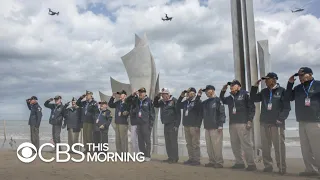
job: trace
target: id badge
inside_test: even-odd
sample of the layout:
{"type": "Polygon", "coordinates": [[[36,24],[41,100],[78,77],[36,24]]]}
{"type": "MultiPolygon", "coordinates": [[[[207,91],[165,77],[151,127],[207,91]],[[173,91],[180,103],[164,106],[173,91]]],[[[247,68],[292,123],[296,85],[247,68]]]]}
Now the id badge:
{"type": "Polygon", "coordinates": [[[99,119],[97,119],[96,122],[97,124],[99,121],[99,119]]]}
{"type": "Polygon", "coordinates": [[[272,103],[268,103],[267,109],[270,110],[272,110],[272,103]]]}
{"type": "Polygon", "coordinates": [[[141,111],[139,111],[138,115],[141,119],[142,112],[141,114],[141,111]]]}
{"type": "Polygon", "coordinates": [[[308,106],[308,108],[311,104],[310,98],[305,98],[305,106],[308,106]]]}
{"type": "Polygon", "coordinates": [[[52,115],[51,118],[52,120],[54,117],[54,115],[52,115]]]}
{"type": "Polygon", "coordinates": [[[188,116],[188,110],[185,111],[185,116],[188,116]]]}
{"type": "Polygon", "coordinates": [[[236,114],[236,109],[237,108],[233,107],[233,114],[236,114]]]}
{"type": "Polygon", "coordinates": [[[121,112],[118,112],[118,116],[121,116],[121,112]]]}

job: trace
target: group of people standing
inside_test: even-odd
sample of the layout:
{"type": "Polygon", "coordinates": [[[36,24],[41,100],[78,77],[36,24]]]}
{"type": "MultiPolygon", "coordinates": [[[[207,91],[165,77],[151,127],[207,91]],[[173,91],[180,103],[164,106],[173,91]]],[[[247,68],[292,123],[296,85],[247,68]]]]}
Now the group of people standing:
{"type": "MultiPolygon", "coordinates": [[[[134,152],[144,152],[146,161],[150,161],[151,140],[150,136],[155,118],[155,108],[160,108],[161,121],[164,126],[165,141],[168,158],[164,162],[175,163],[179,161],[178,148],[178,130],[182,118],[189,159],[183,163],[189,165],[200,165],[200,128],[203,121],[209,163],[205,164],[206,167],[223,168],[224,159],[222,154],[223,144],[223,125],[226,120],[225,105],[229,108],[229,130],[232,149],[235,159],[235,163],[231,168],[236,169],[245,169],[252,172],[257,169],[254,160],[254,152],[250,134],[255,114],[255,102],[261,102],[260,127],[261,131],[262,155],[264,166],[264,172],[273,172],[273,161],[271,155],[271,149],[273,144],[275,152],[275,157],[280,174],[285,174],[287,168],[286,161],[285,134],[285,122],[291,109],[289,101],[295,101],[296,118],[299,123],[299,132],[302,154],[306,168],[306,170],[298,175],[305,176],[312,176],[319,175],[320,161],[320,145],[317,140],[320,135],[320,82],[313,79],[313,71],[307,67],[301,67],[299,71],[290,77],[286,89],[277,84],[278,77],[276,73],[271,72],[256,82],[249,92],[242,89],[240,81],[236,80],[227,83],[222,89],[218,98],[213,85],[208,85],[204,88],[197,91],[192,87],[183,91],[178,99],[174,98],[167,89],[163,88],[152,101],[146,94],[146,89],[142,88],[128,96],[125,91],[114,93],[109,102],[96,102],[92,97],[92,92],[87,91],[86,95],[81,96],[78,100],[73,99],[71,107],[67,104],[63,106],[61,102],[61,96],[54,97],[55,104],[49,104],[53,99],[47,100],[44,106],[51,109],[50,124],[52,124],[52,131],[54,142],[59,144],[61,128],[68,127],[68,141],[74,143],[78,138],[79,130],[83,128],[84,144],[91,142],[108,142],[108,131],[112,118],[109,108],[115,108],[115,120],[116,144],[117,152],[128,152],[128,125],[131,124],[131,138],[134,152]],[[258,85],[264,80],[267,87],[258,92],[258,85]],[[295,77],[299,77],[300,84],[293,88],[295,77]],[[203,91],[208,98],[202,102],[201,98],[203,91]],[[224,96],[229,85],[230,87],[230,96],[224,96]],[[114,102],[118,94],[119,100],[114,102]],[[85,96],[86,100],[82,101],[85,96]]],[[[31,140],[38,148],[39,144],[38,133],[43,110],[37,103],[37,98],[34,96],[27,100],[28,106],[31,111],[29,122],[31,129],[31,140]]]]}

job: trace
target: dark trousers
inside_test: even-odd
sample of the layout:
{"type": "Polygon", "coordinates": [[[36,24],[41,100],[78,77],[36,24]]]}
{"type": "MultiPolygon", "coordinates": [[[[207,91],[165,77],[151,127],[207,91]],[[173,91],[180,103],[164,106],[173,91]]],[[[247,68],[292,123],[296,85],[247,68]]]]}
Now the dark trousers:
{"type": "Polygon", "coordinates": [[[59,143],[61,142],[60,139],[61,130],[62,126],[58,125],[52,125],[52,138],[54,143],[57,144],[55,143],[59,143]]]}
{"type": "Polygon", "coordinates": [[[174,124],[172,123],[168,124],[164,124],[164,128],[165,142],[167,154],[169,159],[174,160],[174,161],[179,159],[178,152],[178,130],[175,131],[174,128],[174,124]]]}
{"type": "MultiPolygon", "coordinates": [[[[108,143],[108,129],[104,130],[96,131],[93,132],[93,139],[94,143],[96,146],[100,143],[108,143]]],[[[97,149],[93,150],[97,152],[99,150],[97,149]]]]}
{"type": "Polygon", "coordinates": [[[139,150],[144,153],[144,156],[149,158],[152,156],[150,155],[151,149],[151,128],[149,124],[150,123],[145,123],[137,126],[138,142],[139,146],[139,150]]]}
{"type": "Polygon", "coordinates": [[[39,128],[38,128],[34,126],[30,126],[31,142],[38,150],[39,148],[39,128]]]}

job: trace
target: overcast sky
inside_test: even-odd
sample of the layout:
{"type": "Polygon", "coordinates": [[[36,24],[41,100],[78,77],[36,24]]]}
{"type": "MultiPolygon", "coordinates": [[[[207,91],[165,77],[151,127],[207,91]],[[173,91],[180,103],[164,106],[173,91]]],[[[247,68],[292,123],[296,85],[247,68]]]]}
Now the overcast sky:
{"type": "MultiPolygon", "coordinates": [[[[224,83],[234,79],[233,64],[230,1],[226,0],[189,0],[172,1],[158,0],[52,0],[44,1],[38,0],[6,0],[1,3],[0,10],[0,62],[1,94],[0,119],[15,120],[28,119],[29,113],[24,100],[33,95],[37,96],[42,107],[45,100],[58,94],[62,96],[65,102],[71,100],[72,96],[79,97],[87,90],[93,91],[95,96],[99,101],[98,90],[111,95],[110,76],[121,82],[130,83],[120,57],[129,52],[134,46],[135,33],[141,36],[146,32],[149,42],[151,51],[155,59],[157,71],[160,75],[160,86],[170,88],[176,97],[183,89],[193,86],[198,89],[208,84],[214,84],[219,92],[224,83]],[[174,17],[172,21],[164,22],[160,19],[165,13],[174,17]],[[60,12],[59,16],[48,16],[48,10],[49,6],[52,10],[60,12]]],[[[278,73],[281,85],[285,86],[288,78],[302,66],[309,66],[313,68],[315,77],[320,77],[318,73],[320,69],[320,13],[315,9],[320,6],[320,2],[303,0],[292,1],[274,0],[254,0],[254,5],[256,36],[257,40],[269,40],[272,65],[272,71],[278,73]],[[306,10],[300,13],[291,13],[291,8],[304,6],[306,10]]],[[[44,108],[44,119],[48,119],[49,110],[44,108]]]]}

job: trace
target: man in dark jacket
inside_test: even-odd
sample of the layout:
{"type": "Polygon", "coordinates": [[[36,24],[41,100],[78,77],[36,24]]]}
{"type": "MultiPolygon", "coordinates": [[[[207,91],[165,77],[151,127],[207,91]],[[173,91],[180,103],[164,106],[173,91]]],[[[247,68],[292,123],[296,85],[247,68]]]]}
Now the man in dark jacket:
{"type": "Polygon", "coordinates": [[[284,142],[285,140],[285,136],[284,132],[285,126],[285,121],[287,118],[291,109],[290,102],[285,99],[285,89],[277,83],[278,77],[276,73],[270,72],[264,77],[257,81],[255,85],[251,87],[251,91],[250,95],[252,100],[255,102],[261,102],[260,126],[262,147],[262,153],[264,165],[264,172],[273,172],[273,163],[271,155],[271,151],[272,143],[274,147],[277,165],[280,174],[286,174],[286,151],[284,142]],[[261,90],[261,92],[258,92],[258,87],[261,80],[265,80],[267,88],[261,90]]]}
{"type": "Polygon", "coordinates": [[[65,119],[63,127],[67,126],[68,136],[68,143],[70,147],[74,144],[79,142],[79,136],[81,120],[81,108],[76,105],[76,101],[77,101],[74,97],[71,102],[71,107],[68,107],[70,103],[70,102],[67,103],[65,107],[66,108],[65,111],[64,117],[65,119]]]}
{"type": "Polygon", "coordinates": [[[287,85],[286,95],[289,100],[295,102],[295,108],[296,118],[299,123],[299,133],[301,146],[301,150],[304,162],[306,168],[305,172],[302,172],[298,175],[303,176],[318,176],[320,169],[320,145],[319,141],[320,133],[320,81],[314,80],[312,69],[307,67],[303,67],[293,76],[291,76],[287,85]],[[295,81],[294,76],[299,76],[300,84],[293,88],[294,82],[295,81]]]}
{"type": "Polygon", "coordinates": [[[177,108],[177,99],[173,97],[170,93],[168,89],[163,88],[161,92],[154,98],[154,107],[159,108],[160,108],[161,120],[162,124],[164,124],[164,132],[166,149],[168,157],[168,159],[163,161],[165,162],[174,163],[178,162],[179,157],[178,154],[178,129],[180,125],[181,118],[180,113],[180,109],[177,108]],[[162,96],[162,98],[160,101],[160,96],[162,96]]]}
{"type": "Polygon", "coordinates": [[[208,99],[202,102],[201,111],[202,116],[204,125],[207,150],[209,158],[209,163],[205,165],[206,167],[223,168],[223,164],[224,162],[222,153],[223,143],[223,125],[225,122],[225,110],[224,105],[220,102],[220,98],[217,97],[215,93],[215,87],[211,85],[207,85],[205,89],[200,89],[198,92],[197,97],[200,98],[204,90],[208,99]]]}
{"type": "Polygon", "coordinates": [[[53,142],[56,144],[61,142],[60,137],[62,125],[64,118],[64,112],[65,108],[61,101],[62,99],[63,98],[59,95],[58,95],[53,98],[48,99],[44,104],[45,107],[50,109],[51,111],[49,122],[52,126],[52,134],[53,142]],[[52,102],[54,99],[55,103],[54,104],[50,104],[51,100],[52,102]]]}
{"type": "Polygon", "coordinates": [[[42,117],[42,109],[38,103],[37,100],[38,100],[36,96],[32,96],[32,97],[26,100],[27,105],[29,110],[30,110],[30,114],[28,124],[30,126],[31,138],[31,142],[38,150],[39,148],[39,128],[41,123],[42,117]]]}
{"type": "Polygon", "coordinates": [[[96,119],[96,115],[99,114],[99,110],[97,102],[95,101],[93,97],[92,98],[93,93],[89,91],[86,91],[86,94],[81,96],[77,101],[77,106],[82,107],[81,123],[83,124],[83,140],[85,147],[85,153],[89,151],[89,147],[88,143],[92,143],[93,141],[93,124],[95,123],[96,119]],[[86,101],[82,101],[84,97],[85,98],[86,96],[86,101]]]}
{"type": "Polygon", "coordinates": [[[108,135],[109,127],[112,121],[112,117],[111,112],[108,108],[107,110],[108,103],[105,101],[101,101],[103,102],[99,102],[100,108],[100,110],[98,114],[96,114],[96,119],[94,127],[94,131],[93,136],[94,142],[96,145],[97,148],[98,143],[108,143],[108,135]]]}
{"type": "Polygon", "coordinates": [[[143,152],[145,157],[145,161],[150,161],[151,155],[151,132],[155,118],[155,112],[153,104],[149,97],[146,94],[146,90],[145,88],[141,88],[136,92],[135,92],[127,98],[127,100],[128,104],[133,105],[135,106],[134,112],[136,113],[137,123],[138,123],[137,130],[138,134],[139,150],[143,152]]]}
{"type": "Polygon", "coordinates": [[[185,138],[187,143],[187,147],[189,159],[188,160],[184,162],[184,164],[189,165],[200,165],[200,128],[202,123],[201,110],[201,103],[200,96],[196,96],[196,89],[192,87],[187,90],[184,90],[181,94],[177,102],[178,109],[183,109],[183,123],[185,134],[185,138]],[[182,102],[182,101],[185,97],[187,99],[186,100],[182,102]]]}
{"type": "Polygon", "coordinates": [[[116,128],[115,126],[116,144],[116,148],[118,153],[124,152],[128,152],[128,119],[129,115],[130,107],[125,101],[127,95],[126,91],[122,90],[121,92],[114,93],[112,97],[110,99],[108,105],[111,108],[115,108],[115,120],[116,128]],[[117,94],[120,95],[120,100],[114,102],[115,99],[117,94]]]}
{"type": "Polygon", "coordinates": [[[242,150],[244,153],[246,162],[248,166],[246,170],[251,171],[256,170],[256,166],[254,160],[254,154],[253,147],[250,136],[250,130],[252,126],[252,122],[255,114],[255,106],[253,102],[250,98],[248,92],[244,90],[241,90],[241,83],[237,80],[233,80],[232,82],[228,82],[222,89],[220,95],[221,100],[224,104],[228,105],[229,113],[229,129],[231,145],[233,153],[236,161],[233,167],[231,168],[236,169],[244,169],[245,165],[244,161],[242,157],[242,150]],[[228,85],[230,85],[230,96],[224,98],[228,85]]]}

